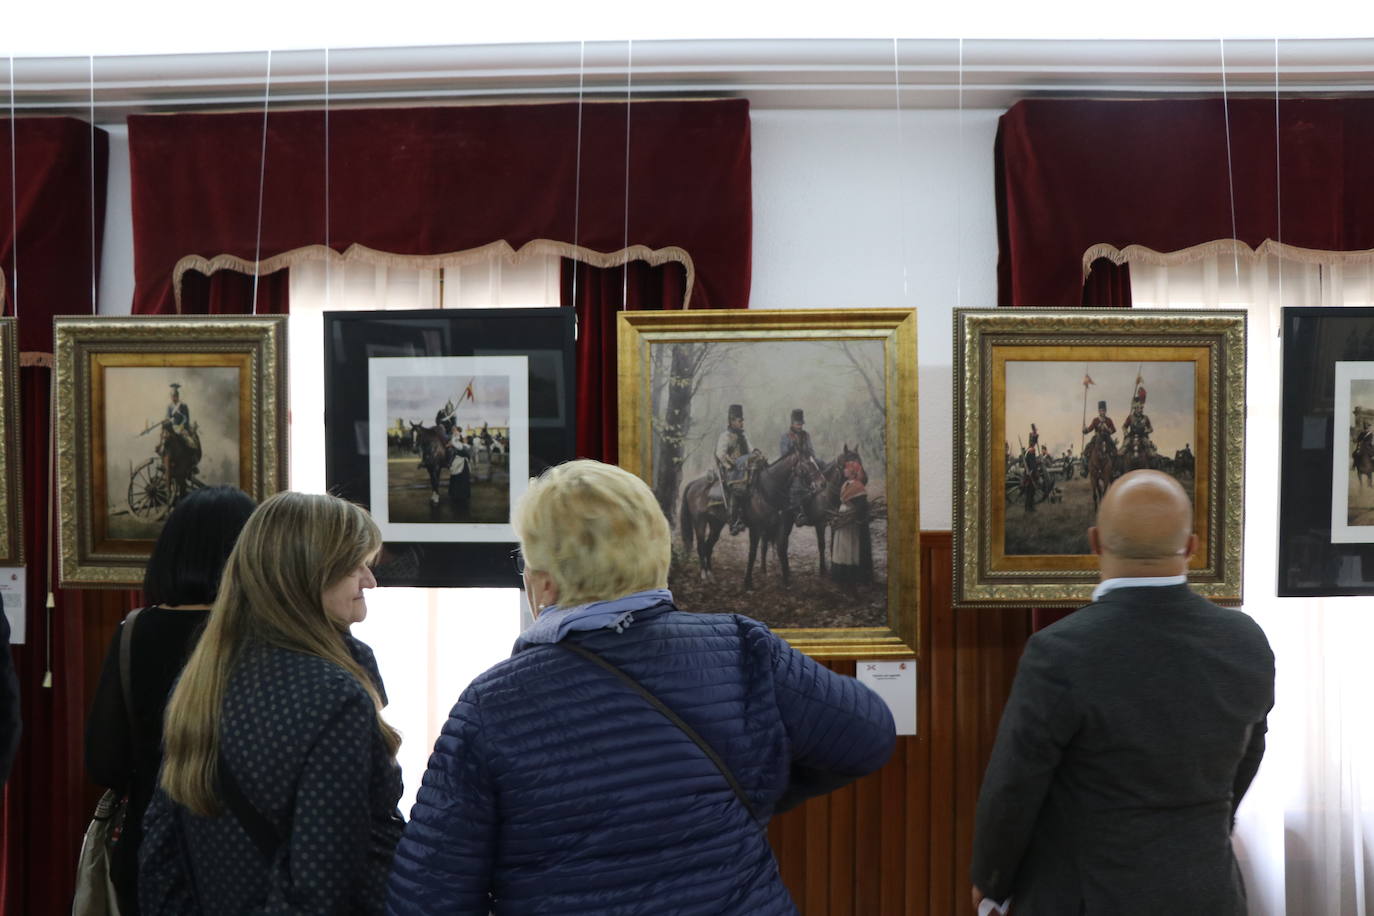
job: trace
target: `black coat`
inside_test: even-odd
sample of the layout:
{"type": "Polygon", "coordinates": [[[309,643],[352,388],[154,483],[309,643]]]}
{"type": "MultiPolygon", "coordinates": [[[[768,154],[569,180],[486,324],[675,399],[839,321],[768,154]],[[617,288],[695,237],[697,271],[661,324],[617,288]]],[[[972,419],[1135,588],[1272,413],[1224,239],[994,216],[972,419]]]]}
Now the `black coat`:
{"type": "Polygon", "coordinates": [[[1121,588],[1030,638],[1017,672],[979,797],[971,879],[986,895],[998,900],[1014,894],[1017,916],[1048,914],[1244,914],[1246,900],[1229,838],[1235,811],[1263,756],[1267,714],[1274,701],[1274,656],[1260,627],[1247,614],[1218,607],[1181,586],[1121,588]]]}
{"type": "Polygon", "coordinates": [[[143,832],[143,816],[154,790],[161,761],[163,718],[168,695],[200,633],[209,611],[192,609],[174,610],[153,606],[141,611],[135,621],[130,648],[130,687],[136,734],[132,736],[121,685],[120,644],[125,622],[116,630],[108,649],[86,727],[86,765],[91,781],[129,795],[123,831],[111,859],[112,879],[119,894],[122,914],[137,915],[137,855],[143,832]]]}

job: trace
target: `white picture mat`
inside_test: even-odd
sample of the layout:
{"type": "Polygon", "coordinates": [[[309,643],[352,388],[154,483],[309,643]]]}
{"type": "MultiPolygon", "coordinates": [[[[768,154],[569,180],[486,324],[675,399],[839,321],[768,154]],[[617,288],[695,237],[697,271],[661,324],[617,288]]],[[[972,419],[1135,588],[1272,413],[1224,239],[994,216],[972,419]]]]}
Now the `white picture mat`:
{"type": "Polygon", "coordinates": [[[1353,420],[1353,409],[1358,406],[1374,408],[1374,398],[1363,404],[1352,398],[1352,390],[1358,381],[1369,381],[1368,387],[1374,392],[1374,362],[1364,361],[1335,361],[1331,505],[1331,543],[1374,543],[1374,525],[1349,525],[1349,501],[1350,485],[1359,478],[1352,465],[1352,448],[1349,440],[1348,431],[1353,420]]]}
{"type": "MultiPolygon", "coordinates": [[[[450,357],[372,358],[368,359],[369,423],[369,474],[373,516],[385,540],[401,542],[514,542],[516,538],[510,523],[392,523],[389,519],[387,468],[388,454],[386,436],[388,425],[387,381],[392,378],[462,375],[479,376],[505,376],[509,381],[509,505],[513,507],[529,484],[528,365],[525,356],[500,356],[496,357],[450,357]]],[[[425,416],[426,425],[432,425],[433,420],[425,416]]],[[[441,499],[447,497],[441,485],[441,499]]]]}

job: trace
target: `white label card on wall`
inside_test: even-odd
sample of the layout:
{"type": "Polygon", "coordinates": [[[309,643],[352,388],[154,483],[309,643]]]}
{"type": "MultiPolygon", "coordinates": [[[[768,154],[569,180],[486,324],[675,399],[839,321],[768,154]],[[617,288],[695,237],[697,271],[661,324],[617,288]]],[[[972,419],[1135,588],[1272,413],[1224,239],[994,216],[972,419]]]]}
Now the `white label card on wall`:
{"type": "Polygon", "coordinates": [[[26,569],[21,566],[0,566],[0,599],[3,603],[3,611],[10,624],[10,644],[21,644],[25,642],[25,609],[26,569]]]}
{"type": "Polygon", "coordinates": [[[897,735],[915,735],[917,731],[917,716],[916,709],[917,687],[916,682],[917,660],[913,658],[875,661],[860,659],[856,662],[856,676],[859,681],[876,692],[887,704],[893,716],[897,735]]]}

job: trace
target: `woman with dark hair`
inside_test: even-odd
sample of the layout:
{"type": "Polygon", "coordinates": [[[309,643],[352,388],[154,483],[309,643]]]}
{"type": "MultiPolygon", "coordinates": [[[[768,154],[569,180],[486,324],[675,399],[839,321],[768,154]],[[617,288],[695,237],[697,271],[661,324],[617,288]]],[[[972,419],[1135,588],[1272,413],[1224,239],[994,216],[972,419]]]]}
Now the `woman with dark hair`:
{"type": "Polygon", "coordinates": [[[144,577],[145,606],[132,624],[126,618],[110,643],[86,728],[86,765],[91,780],[129,796],[122,834],[112,854],[111,871],[123,916],[137,913],[137,873],[143,814],[152,795],[161,762],[163,715],[169,693],[200,633],[218,589],[224,565],[243,526],[256,506],[252,498],[236,488],[221,486],[193,491],[177,505],[167,520],[154,547],[144,577]],[[130,708],[126,711],[120,649],[124,626],[131,626],[128,679],[130,708]]]}

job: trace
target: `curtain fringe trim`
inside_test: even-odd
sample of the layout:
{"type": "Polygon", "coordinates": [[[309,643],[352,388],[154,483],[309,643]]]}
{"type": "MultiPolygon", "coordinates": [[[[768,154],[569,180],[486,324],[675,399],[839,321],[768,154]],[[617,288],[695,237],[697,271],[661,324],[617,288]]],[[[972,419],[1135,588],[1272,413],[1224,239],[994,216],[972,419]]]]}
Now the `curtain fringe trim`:
{"type": "Polygon", "coordinates": [[[185,274],[192,271],[209,275],[221,270],[230,270],[249,275],[266,275],[309,261],[325,260],[337,263],[359,263],[417,270],[432,270],[502,259],[515,264],[532,258],[552,255],[571,259],[599,268],[619,267],[637,259],[655,267],[670,262],[681,263],[685,270],[684,310],[689,308],[695,277],[694,261],[686,250],[676,246],[653,249],[643,245],[634,245],[612,252],[601,252],[578,245],[549,239],[534,239],[517,250],[503,239],[476,248],[435,255],[408,255],[378,251],[356,243],[348,247],[342,254],[325,245],[311,245],[291,250],[257,262],[228,254],[222,254],[209,258],[194,254],[183,257],[176,263],[172,278],[176,312],[182,314],[182,282],[185,274]]]}
{"type": "Polygon", "coordinates": [[[1374,263],[1374,249],[1355,251],[1338,251],[1304,248],[1267,239],[1254,249],[1238,239],[1218,239],[1187,248],[1169,252],[1160,252],[1142,245],[1130,245],[1122,249],[1108,243],[1093,244],[1085,252],[1082,259],[1082,276],[1085,281],[1091,273],[1093,263],[1100,258],[1105,258],[1118,266],[1133,262],[1155,266],[1172,267],[1195,262],[1218,256],[1233,256],[1252,262],[1262,261],[1270,256],[1301,263],[1321,264],[1366,265],[1374,263]]]}
{"type": "Polygon", "coordinates": [[[54,353],[37,351],[21,351],[19,354],[19,363],[20,367],[32,367],[53,368],[54,353]]]}

